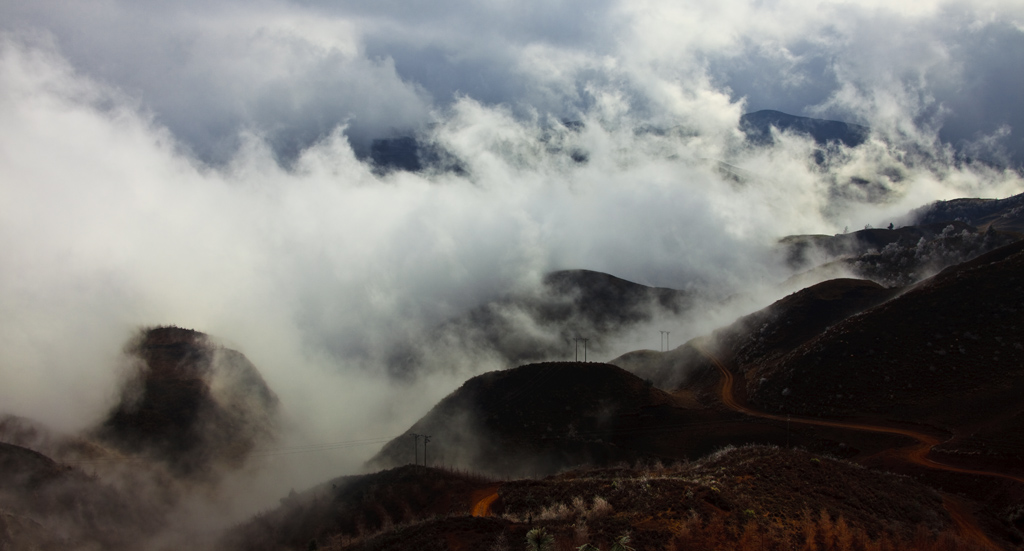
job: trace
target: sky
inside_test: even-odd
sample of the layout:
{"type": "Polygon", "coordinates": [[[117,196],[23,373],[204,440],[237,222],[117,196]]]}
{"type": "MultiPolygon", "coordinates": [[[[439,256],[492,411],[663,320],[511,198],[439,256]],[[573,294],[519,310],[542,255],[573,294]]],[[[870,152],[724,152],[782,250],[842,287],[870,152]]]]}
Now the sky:
{"type": "MultiPolygon", "coordinates": [[[[433,325],[506,293],[530,291],[550,270],[586,267],[649,285],[705,290],[711,296],[730,296],[787,278],[770,251],[777,238],[796,233],[832,233],[891,222],[929,201],[969,196],[1004,197],[1024,191],[1017,168],[1024,160],[1024,5],[1018,1],[599,0],[550,2],[385,0],[376,2],[83,0],[75,2],[4,0],[0,5],[0,401],[8,411],[74,431],[96,422],[117,395],[122,347],[139,327],[170,324],[201,330],[245,354],[259,367],[291,417],[324,442],[398,433],[468,376],[502,366],[480,350],[439,353],[428,376],[414,382],[389,380],[381,364],[397,343],[420,342],[433,325]],[[749,147],[738,127],[741,114],[762,108],[870,125],[872,137],[857,149],[832,148],[824,164],[814,163],[814,144],[799,135],[780,135],[772,147],[749,147]],[[450,153],[465,170],[379,173],[365,159],[374,139],[413,135],[450,153]]],[[[678,342],[710,326],[670,326],[678,342]]]]}

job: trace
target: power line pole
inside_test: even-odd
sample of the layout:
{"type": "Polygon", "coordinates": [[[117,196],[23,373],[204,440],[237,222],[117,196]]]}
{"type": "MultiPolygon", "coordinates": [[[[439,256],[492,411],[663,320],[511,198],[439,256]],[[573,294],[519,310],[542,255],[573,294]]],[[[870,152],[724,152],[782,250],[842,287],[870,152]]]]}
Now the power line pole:
{"type": "Polygon", "coordinates": [[[671,332],[667,331],[665,333],[666,339],[665,337],[666,343],[666,352],[670,350],[670,346],[669,339],[670,333],[671,332]]]}
{"type": "Polygon", "coordinates": [[[582,339],[582,340],[584,344],[584,361],[586,364],[587,360],[587,344],[589,340],[589,339],[586,338],[582,339]]]}
{"type": "Polygon", "coordinates": [[[787,414],[787,448],[790,448],[790,416],[791,415],[787,414]]]}
{"type": "Polygon", "coordinates": [[[421,435],[414,433],[410,433],[414,438],[414,465],[418,465],[418,440],[421,435]]]}
{"type": "Polygon", "coordinates": [[[578,351],[580,338],[578,337],[577,337],[573,339],[575,344],[575,352],[574,361],[578,363],[578,351]]]}
{"type": "Polygon", "coordinates": [[[666,331],[660,331],[659,351],[665,351],[665,337],[666,331]]]}
{"type": "Polygon", "coordinates": [[[430,440],[431,437],[427,435],[423,435],[424,441],[424,465],[426,468],[427,464],[427,444],[430,440]]]}

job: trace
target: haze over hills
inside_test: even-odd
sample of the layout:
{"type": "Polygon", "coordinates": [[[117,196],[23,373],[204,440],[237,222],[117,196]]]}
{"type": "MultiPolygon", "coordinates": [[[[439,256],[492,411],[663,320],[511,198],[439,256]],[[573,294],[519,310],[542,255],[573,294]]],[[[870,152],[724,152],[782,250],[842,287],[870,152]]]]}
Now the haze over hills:
{"type": "MultiPolygon", "coordinates": [[[[52,549],[99,544],[109,549],[130,548],[133,541],[181,542],[218,548],[304,549],[313,543],[332,549],[408,549],[444,534],[449,547],[521,539],[535,521],[564,542],[611,541],[629,531],[640,545],[738,545],[752,536],[785,547],[813,532],[822,547],[839,531],[863,546],[879,544],[984,548],[1023,543],[1022,392],[1018,281],[1024,274],[1024,243],[1014,231],[993,228],[993,219],[1016,223],[1017,199],[996,202],[974,202],[970,212],[940,203],[914,213],[929,223],[826,237],[793,237],[782,241],[791,263],[876,276],[871,279],[834,279],[812,285],[713,332],[667,351],[636,350],[606,363],[575,361],[528,363],[563,352],[579,333],[592,334],[591,352],[654,320],[693,315],[693,293],[641,285],[597,271],[571,270],[550,273],[537,291],[486,303],[435,328],[438,349],[472,343],[507,362],[528,364],[471,378],[383,448],[366,465],[380,474],[336,479],[281,499],[279,507],[235,528],[224,539],[181,532],[172,537],[162,525],[201,491],[217,491],[225,477],[245,476],[253,450],[275,444],[280,425],[277,396],[242,354],[214,344],[202,333],[170,326],[142,331],[124,349],[130,365],[118,402],[98,426],[79,435],[58,435],[25,419],[7,417],[1,424],[6,477],[0,490],[4,543],[52,549]],[[814,454],[824,454],[920,477],[921,483],[907,480],[814,454]],[[914,262],[879,261],[880,251],[915,251],[914,262]],[[757,444],[690,463],[726,446],[757,444]],[[97,507],[114,513],[81,519],[82,510],[97,507]],[[943,212],[960,213],[960,220],[941,220],[943,212]],[[939,274],[920,280],[921,273],[946,267],[939,274]],[[521,333],[524,317],[536,331],[521,333]],[[472,476],[437,468],[468,469],[472,476]],[[431,468],[402,466],[425,461],[431,468]]],[[[415,362],[406,358],[406,376],[416,372],[415,362]]]]}
{"type": "MultiPolygon", "coordinates": [[[[389,359],[389,369],[398,376],[412,377],[419,373],[430,355],[443,355],[445,349],[470,350],[509,366],[550,359],[575,359],[574,338],[588,336],[587,348],[592,355],[607,354],[609,345],[620,337],[659,318],[681,316],[694,306],[694,296],[686,291],[645,286],[610,275],[589,270],[564,270],[546,274],[538,289],[512,294],[478,306],[458,317],[445,321],[430,331],[426,338],[431,344],[410,343],[399,348],[389,359]]],[[[582,358],[586,351],[581,348],[578,355],[582,358]]]]}
{"type": "Polygon", "coordinates": [[[193,521],[181,518],[198,496],[217,493],[226,478],[245,468],[255,447],[275,442],[278,422],[278,399],[266,385],[257,369],[239,352],[216,345],[200,332],[176,327],[143,328],[125,347],[127,367],[116,405],[98,425],[78,435],[58,433],[27,419],[7,416],[0,419],[0,544],[11,549],[139,549],[141,545],[168,546],[191,545],[195,537],[193,521]]]}
{"type": "MultiPolygon", "coordinates": [[[[939,220],[925,225],[783,241],[793,262],[795,244],[805,243],[800,262],[814,264],[810,246],[826,251],[853,272],[880,249],[944,250],[928,267],[952,266],[909,286],[894,286],[893,281],[916,281],[924,263],[890,262],[877,280],[839,278],[812,285],[713,332],[667,351],[637,350],[606,363],[575,361],[535,363],[473,377],[384,447],[366,466],[380,474],[337,479],[280,499],[280,507],[236,528],[222,539],[181,532],[171,538],[163,524],[201,488],[217,491],[222,479],[253,468],[247,459],[258,447],[275,444],[279,400],[249,360],[193,331],[169,326],[142,331],[125,349],[130,368],[118,403],[97,427],[80,435],[53,435],[29,420],[7,417],[3,423],[2,540],[10,545],[52,549],[99,544],[109,549],[130,548],[133,541],[189,542],[214,548],[303,549],[312,543],[332,549],[408,549],[442,535],[451,547],[520,539],[535,521],[564,542],[611,541],[628,531],[643,545],[736,545],[753,536],[783,548],[812,532],[825,548],[838,531],[865,547],[886,540],[897,546],[984,548],[1024,543],[1024,496],[1021,351],[1018,280],[1024,276],[1024,241],[1012,231],[976,228],[963,221],[939,220]],[[823,454],[920,477],[922,484],[816,455],[823,454]],[[97,507],[115,513],[81,520],[81,510],[97,507]],[[687,465],[725,446],[764,445],[723,452],[687,465]],[[472,476],[436,468],[468,469],[472,476]],[[402,466],[425,462],[433,468],[402,466]]],[[[559,354],[580,331],[593,335],[594,346],[651,321],[689,314],[694,305],[691,293],[643,286],[600,272],[572,270],[550,273],[539,291],[483,305],[436,328],[440,343],[478,342],[510,362],[559,354]],[[541,332],[517,334],[516,318],[526,316],[541,332]]],[[[974,209],[984,219],[1014,220],[1015,199],[974,209]]]]}
{"type": "MultiPolygon", "coordinates": [[[[945,313],[975,315],[937,275],[1017,243],[1024,181],[1024,9],[1018,0],[881,2],[689,0],[525,2],[331,2],[294,0],[175,2],[82,0],[75,2],[0,2],[0,442],[14,476],[0,481],[0,547],[163,551],[230,547],[501,550],[521,547],[532,528],[548,529],[559,550],[634,546],[659,549],[1015,549],[1024,539],[1024,510],[1014,463],[1019,428],[1008,352],[982,340],[998,304],[979,298],[986,319],[957,321],[956,376],[920,374],[926,354],[893,347],[900,388],[884,380],[888,349],[871,356],[832,337],[837,328],[929,346],[880,312],[889,307],[934,332],[945,313]],[[848,393],[847,374],[813,362],[838,353],[835,364],[882,377],[875,386],[848,393]],[[978,381],[960,374],[976,347],[985,354],[978,381]],[[959,417],[927,390],[934,391],[971,410],[959,417]],[[535,406],[491,411],[511,395],[535,406]],[[451,463],[418,468],[400,464],[410,457],[451,463]],[[381,448],[385,472],[364,473],[381,448]],[[871,396],[870,412],[856,410],[861,396],[871,396]]],[[[1007,276],[974,267],[956,273],[980,289],[1007,276]]]]}

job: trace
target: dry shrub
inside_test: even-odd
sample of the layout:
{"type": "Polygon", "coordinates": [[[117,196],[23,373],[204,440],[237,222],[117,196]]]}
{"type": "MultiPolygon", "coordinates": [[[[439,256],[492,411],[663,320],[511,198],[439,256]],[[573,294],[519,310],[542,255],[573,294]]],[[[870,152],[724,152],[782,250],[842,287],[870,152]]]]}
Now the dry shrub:
{"type": "Polygon", "coordinates": [[[585,500],[582,497],[578,496],[573,498],[572,502],[572,506],[575,512],[578,517],[585,517],[587,513],[587,505],[585,500]]]}
{"type": "Polygon", "coordinates": [[[854,533],[849,526],[841,514],[835,524],[835,528],[837,547],[835,548],[839,551],[852,551],[854,540],[854,533]]]}
{"type": "Polygon", "coordinates": [[[739,548],[742,551],[757,551],[763,548],[764,535],[760,533],[757,525],[753,521],[746,523],[746,524],[740,537],[739,548]]]}
{"type": "Polygon", "coordinates": [[[835,520],[823,509],[817,516],[805,511],[800,520],[787,528],[780,525],[763,526],[754,521],[747,522],[742,527],[728,524],[723,520],[726,515],[717,515],[705,523],[695,514],[674,530],[673,537],[665,546],[666,551],[691,551],[696,549],[711,551],[777,551],[797,549],[807,551],[980,551],[986,548],[964,540],[951,529],[937,534],[920,525],[911,537],[901,537],[892,533],[882,532],[873,538],[857,526],[850,525],[841,515],[835,520]]]}
{"type": "Polygon", "coordinates": [[[812,517],[810,511],[805,509],[803,512],[802,519],[800,525],[803,538],[803,542],[802,551],[817,551],[818,548],[817,543],[817,526],[812,517]]]}
{"type": "Polygon", "coordinates": [[[562,520],[570,518],[573,514],[573,509],[567,506],[563,503],[559,502],[552,505],[552,506],[543,508],[538,516],[538,520],[562,520]]]}
{"type": "Polygon", "coordinates": [[[502,531],[488,549],[488,551],[510,551],[510,548],[506,534],[502,531]]]}
{"type": "Polygon", "coordinates": [[[581,546],[589,542],[590,538],[589,529],[585,518],[580,518],[574,526],[574,536],[573,541],[576,546],[581,546]]]}
{"type": "Polygon", "coordinates": [[[588,520],[600,518],[611,515],[614,511],[613,507],[607,500],[597,495],[594,499],[592,507],[587,513],[586,517],[588,520]]]}
{"type": "Polygon", "coordinates": [[[829,550],[836,549],[836,532],[829,513],[823,508],[820,512],[818,522],[818,531],[822,549],[829,550]]]}

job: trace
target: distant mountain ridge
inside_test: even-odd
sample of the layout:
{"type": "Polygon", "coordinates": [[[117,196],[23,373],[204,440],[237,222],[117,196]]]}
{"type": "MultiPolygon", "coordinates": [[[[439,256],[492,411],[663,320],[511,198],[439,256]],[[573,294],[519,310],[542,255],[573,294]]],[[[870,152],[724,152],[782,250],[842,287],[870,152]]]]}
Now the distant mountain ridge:
{"type": "MultiPolygon", "coordinates": [[[[542,279],[540,288],[495,299],[446,321],[431,330],[431,340],[447,348],[477,350],[484,349],[510,366],[550,360],[575,359],[573,338],[587,338],[590,353],[604,353],[607,342],[658,315],[679,315],[693,307],[693,295],[685,291],[639,284],[609,274],[589,270],[575,269],[551,272],[542,279]]],[[[401,346],[391,357],[388,366],[392,374],[399,377],[412,375],[425,360],[424,355],[432,352],[430,347],[401,346]]]]}
{"type": "MultiPolygon", "coordinates": [[[[797,116],[773,110],[762,110],[742,115],[740,119],[740,128],[751,143],[762,146],[773,144],[772,128],[785,132],[793,132],[811,136],[819,146],[825,146],[830,143],[840,143],[849,147],[855,147],[865,142],[871,131],[866,126],[840,121],[797,116]]],[[[434,170],[464,173],[465,168],[453,155],[436,144],[410,135],[375,139],[370,143],[369,160],[378,172],[404,171],[415,172],[434,170]]],[[[575,163],[584,164],[590,159],[587,152],[573,149],[565,152],[575,163]]],[[[562,126],[571,131],[579,131],[585,124],[579,121],[562,121],[562,126]]]]}
{"type": "Polygon", "coordinates": [[[919,224],[945,223],[951,221],[959,221],[986,230],[990,228],[997,230],[1010,231],[1024,234],[1024,192],[1004,199],[965,198],[936,202],[914,210],[910,215],[919,224]]]}
{"type": "Polygon", "coordinates": [[[751,142],[760,145],[769,145],[773,143],[772,128],[782,132],[786,131],[810,135],[818,145],[823,146],[835,141],[849,147],[856,147],[865,142],[870,134],[870,128],[861,125],[839,121],[796,116],[773,110],[762,110],[742,115],[740,119],[740,128],[751,142]]]}

